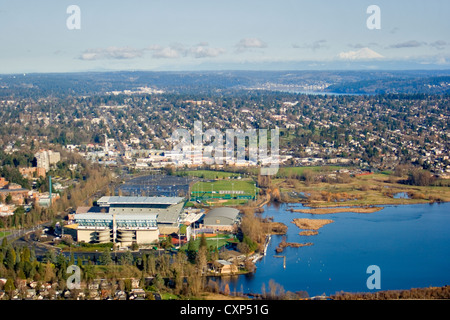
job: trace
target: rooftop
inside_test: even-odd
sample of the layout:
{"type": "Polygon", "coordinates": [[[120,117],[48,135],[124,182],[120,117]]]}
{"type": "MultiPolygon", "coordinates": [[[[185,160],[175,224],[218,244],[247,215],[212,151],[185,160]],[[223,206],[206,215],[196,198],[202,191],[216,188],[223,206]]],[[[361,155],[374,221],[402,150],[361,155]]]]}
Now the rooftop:
{"type": "Polygon", "coordinates": [[[111,220],[111,222],[114,218],[117,220],[115,221],[128,220],[150,220],[148,219],[156,220],[157,216],[156,214],[148,214],[142,215],[136,214],[118,215],[114,216],[113,214],[101,213],[84,213],[82,214],[77,214],[75,219],[78,221],[81,220],[111,220]]]}
{"type": "Polygon", "coordinates": [[[207,213],[206,217],[210,218],[215,217],[224,217],[228,218],[232,220],[236,219],[239,213],[239,210],[234,208],[224,207],[218,207],[213,209],[207,213]]]}
{"type": "Polygon", "coordinates": [[[184,201],[184,197],[145,197],[123,196],[105,196],[100,198],[96,203],[100,206],[108,206],[112,204],[114,205],[127,204],[157,204],[174,205],[184,201]]]}

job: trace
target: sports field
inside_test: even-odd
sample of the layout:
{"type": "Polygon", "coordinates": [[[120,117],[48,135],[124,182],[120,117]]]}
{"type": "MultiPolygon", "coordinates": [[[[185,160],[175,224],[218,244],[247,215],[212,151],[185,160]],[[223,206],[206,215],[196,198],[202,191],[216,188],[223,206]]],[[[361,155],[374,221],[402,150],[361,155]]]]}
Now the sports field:
{"type": "Polygon", "coordinates": [[[213,198],[218,199],[249,199],[255,197],[256,194],[258,194],[259,190],[255,185],[254,181],[249,179],[241,180],[231,179],[233,180],[221,180],[210,182],[205,182],[201,181],[194,184],[191,189],[191,199],[196,200],[201,197],[203,201],[204,200],[213,198]]]}
{"type": "MultiPolygon", "coordinates": [[[[234,239],[234,237],[227,234],[216,234],[216,235],[209,237],[206,238],[207,246],[208,248],[212,246],[214,248],[218,247],[219,249],[223,246],[227,244],[228,242],[229,241],[234,239]]],[[[198,250],[201,240],[200,236],[199,235],[195,241],[194,239],[194,246],[195,250],[198,250]]],[[[187,243],[180,247],[181,250],[187,250],[189,244],[187,243]]]]}

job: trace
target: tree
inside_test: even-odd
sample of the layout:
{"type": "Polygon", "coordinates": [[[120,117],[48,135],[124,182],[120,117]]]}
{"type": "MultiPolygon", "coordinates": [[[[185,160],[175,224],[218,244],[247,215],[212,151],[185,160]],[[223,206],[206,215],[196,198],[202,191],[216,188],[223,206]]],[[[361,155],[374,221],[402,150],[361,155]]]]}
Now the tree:
{"type": "Polygon", "coordinates": [[[13,279],[12,278],[8,278],[4,286],[4,290],[7,292],[11,299],[12,292],[16,289],[14,283],[13,279]]]}
{"type": "Polygon", "coordinates": [[[244,242],[239,242],[237,245],[237,250],[242,253],[245,254],[246,254],[250,253],[250,250],[248,244],[244,242]]]}
{"type": "Polygon", "coordinates": [[[200,247],[196,257],[196,262],[201,274],[204,272],[207,265],[207,249],[205,246],[201,246],[203,247],[200,247]]]}
{"type": "Polygon", "coordinates": [[[188,243],[187,254],[189,261],[194,262],[196,257],[196,253],[195,244],[193,239],[191,239],[188,243]]]}
{"type": "Polygon", "coordinates": [[[133,256],[131,252],[129,251],[127,251],[121,256],[120,260],[120,264],[123,265],[132,265],[133,263],[133,256]]]}
{"type": "Polygon", "coordinates": [[[207,245],[207,242],[206,237],[204,233],[202,233],[201,236],[200,241],[199,248],[205,247],[206,249],[207,245]]]}
{"type": "Polygon", "coordinates": [[[6,266],[9,270],[13,270],[16,262],[16,254],[15,250],[11,247],[10,246],[6,252],[5,262],[6,266]]]}
{"type": "Polygon", "coordinates": [[[139,249],[139,244],[138,246],[137,242],[133,242],[131,246],[131,250],[135,251],[139,249]]]}
{"type": "Polygon", "coordinates": [[[53,266],[48,260],[45,266],[44,281],[47,282],[51,281],[55,276],[54,269],[53,270],[53,266]]]}
{"type": "Polygon", "coordinates": [[[307,186],[315,181],[316,174],[311,170],[307,169],[309,170],[304,170],[302,174],[302,178],[304,179],[305,183],[307,186]]]}
{"type": "Polygon", "coordinates": [[[101,255],[100,254],[99,261],[101,265],[108,265],[112,264],[112,260],[110,251],[107,247],[101,255]]]}
{"type": "Polygon", "coordinates": [[[44,254],[43,262],[49,262],[55,264],[57,260],[57,258],[54,250],[52,249],[48,251],[44,254]]]}
{"type": "Polygon", "coordinates": [[[155,279],[154,277],[153,283],[156,289],[159,291],[163,288],[164,284],[164,280],[159,273],[157,273],[155,279]]]}
{"type": "Polygon", "coordinates": [[[150,254],[146,256],[146,269],[149,275],[154,275],[156,272],[156,260],[154,256],[150,254]]]}
{"type": "Polygon", "coordinates": [[[1,248],[3,249],[7,248],[8,244],[7,238],[5,236],[2,241],[2,243],[1,248]]]}
{"type": "Polygon", "coordinates": [[[22,257],[21,261],[22,260],[24,262],[30,262],[31,254],[31,252],[29,248],[28,247],[24,247],[21,253],[22,257]]]}
{"type": "Polygon", "coordinates": [[[431,185],[434,181],[435,179],[434,177],[429,171],[425,170],[414,170],[409,173],[407,183],[412,185],[421,186],[427,186],[431,185]]]}
{"type": "Polygon", "coordinates": [[[12,197],[10,193],[9,192],[5,199],[5,203],[8,204],[12,204],[12,197]]]}
{"type": "Polygon", "coordinates": [[[35,274],[35,269],[32,263],[28,261],[25,261],[23,265],[23,271],[25,274],[26,278],[33,279],[33,278],[35,274]]]}

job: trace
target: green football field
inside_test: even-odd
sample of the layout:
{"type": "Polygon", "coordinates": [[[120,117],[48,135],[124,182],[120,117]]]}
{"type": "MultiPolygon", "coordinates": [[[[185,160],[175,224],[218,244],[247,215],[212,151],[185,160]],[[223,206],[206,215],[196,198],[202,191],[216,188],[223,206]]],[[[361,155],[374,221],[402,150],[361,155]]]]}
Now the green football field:
{"type": "Polygon", "coordinates": [[[260,190],[255,186],[255,182],[252,180],[218,180],[220,181],[208,182],[198,182],[193,185],[191,189],[191,197],[202,196],[205,198],[210,198],[210,197],[227,199],[235,197],[244,196],[249,196],[254,197],[260,190]],[[224,193],[221,193],[222,190],[224,193]],[[226,193],[227,191],[230,193],[226,193]]]}

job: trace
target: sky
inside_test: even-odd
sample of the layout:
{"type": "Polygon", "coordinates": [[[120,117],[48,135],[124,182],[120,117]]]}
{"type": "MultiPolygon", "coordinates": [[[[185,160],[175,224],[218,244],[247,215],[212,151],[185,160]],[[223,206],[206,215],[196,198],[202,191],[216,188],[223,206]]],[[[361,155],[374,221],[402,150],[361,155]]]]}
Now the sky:
{"type": "Polygon", "coordinates": [[[112,0],[67,0],[14,1],[0,0],[0,73],[68,72],[126,70],[181,71],[206,70],[290,70],[429,69],[450,69],[450,1],[446,0],[260,0],[147,0],[116,1],[112,0]],[[374,11],[366,12],[371,5],[379,7],[379,17],[374,11]],[[371,25],[379,22],[378,28],[368,28],[368,19],[371,25]],[[77,6],[79,13],[68,9],[73,5],[77,6]]]}

